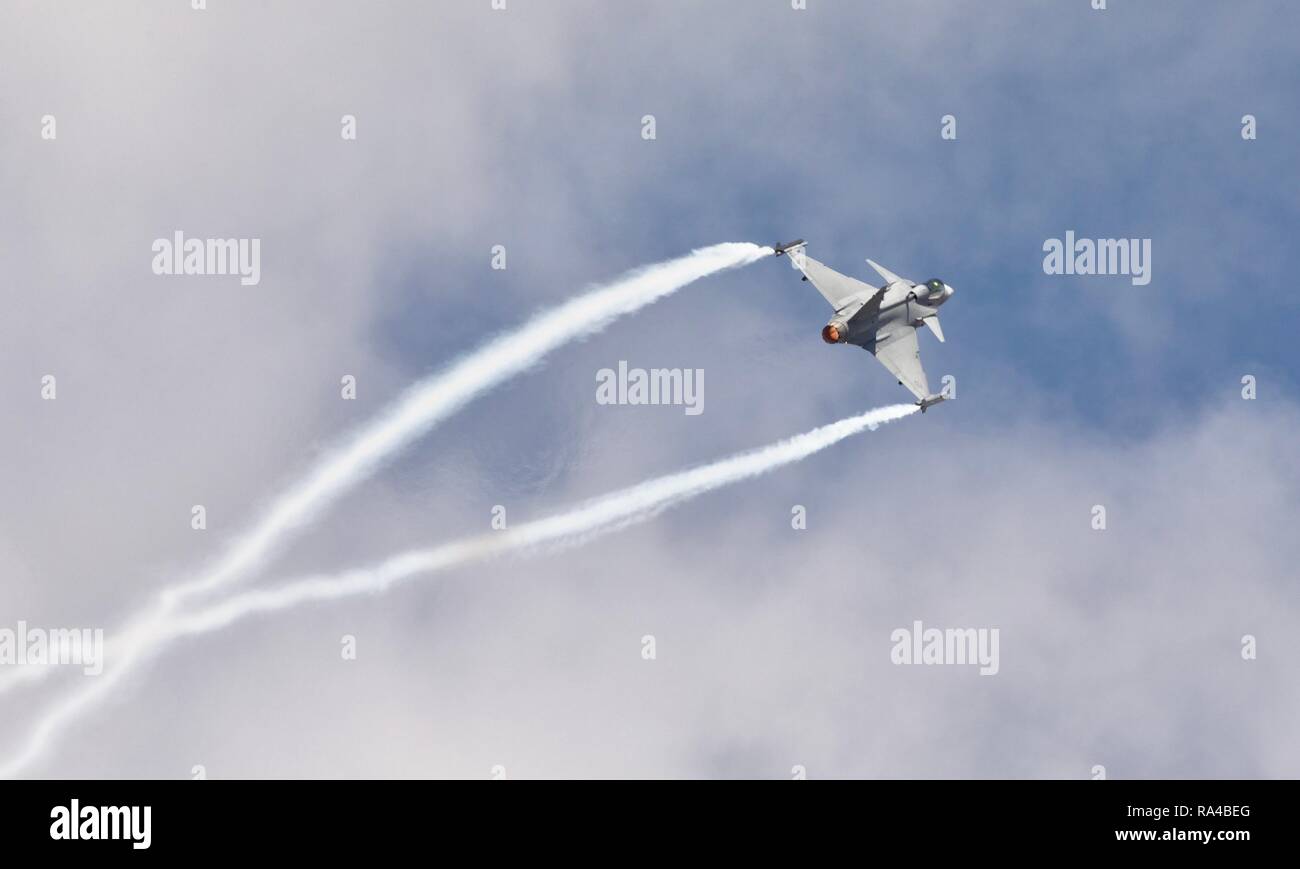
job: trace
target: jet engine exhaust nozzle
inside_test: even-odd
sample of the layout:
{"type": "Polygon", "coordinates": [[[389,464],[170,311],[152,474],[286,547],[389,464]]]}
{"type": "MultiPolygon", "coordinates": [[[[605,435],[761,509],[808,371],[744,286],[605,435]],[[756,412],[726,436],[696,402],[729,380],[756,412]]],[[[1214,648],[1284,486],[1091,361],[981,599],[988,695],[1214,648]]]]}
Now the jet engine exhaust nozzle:
{"type": "Polygon", "coordinates": [[[822,340],[826,343],[831,344],[844,343],[847,339],[847,329],[845,324],[837,322],[830,322],[821,331],[822,340]]]}

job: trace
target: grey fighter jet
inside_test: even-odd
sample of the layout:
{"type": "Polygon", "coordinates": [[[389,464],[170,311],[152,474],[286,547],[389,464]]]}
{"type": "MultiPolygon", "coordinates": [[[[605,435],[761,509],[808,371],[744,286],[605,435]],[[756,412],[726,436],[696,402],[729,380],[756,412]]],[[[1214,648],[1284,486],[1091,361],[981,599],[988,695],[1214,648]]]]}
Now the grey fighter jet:
{"type": "Polygon", "coordinates": [[[920,283],[901,278],[868,258],[867,262],[886,281],[882,287],[876,287],[837,272],[805,254],[805,242],[800,240],[774,246],[776,256],[788,255],[792,263],[832,306],[834,314],[820,334],[828,344],[854,344],[870,352],[907,388],[915,395],[922,412],[945,399],[943,395],[930,393],[927,377],[920,361],[917,330],[924,323],[942,343],[944,337],[938,318],[938,308],[953,295],[954,288],[937,278],[920,283]]]}

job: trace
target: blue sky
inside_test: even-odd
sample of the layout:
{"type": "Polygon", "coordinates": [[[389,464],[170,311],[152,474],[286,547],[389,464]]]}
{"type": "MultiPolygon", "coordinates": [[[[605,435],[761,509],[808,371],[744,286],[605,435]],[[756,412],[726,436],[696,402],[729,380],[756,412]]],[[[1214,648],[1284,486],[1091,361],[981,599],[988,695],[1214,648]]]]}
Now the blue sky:
{"type": "MultiPolygon", "coordinates": [[[[1286,7],[1260,5],[1249,15],[1217,9],[1182,15],[1120,7],[1094,13],[1083,4],[973,10],[949,6],[923,29],[910,24],[890,38],[867,7],[819,4],[803,15],[769,4],[732,29],[726,12],[681,15],[689,26],[634,43],[619,26],[594,34],[560,83],[528,92],[524,111],[486,115],[500,137],[492,146],[493,185],[473,251],[508,238],[516,268],[451,306],[430,284],[483,281],[477,258],[463,263],[412,238],[421,253],[398,258],[414,298],[399,296],[392,312],[394,353],[420,360],[424,323],[449,324],[452,331],[497,317],[497,290],[533,298],[537,260],[555,258],[578,280],[598,280],[640,261],[717,239],[807,237],[814,255],[851,274],[866,275],[866,255],[916,279],[940,274],[963,291],[944,316],[956,340],[932,354],[976,391],[1010,367],[1028,392],[1052,394],[1054,409],[1110,431],[1150,432],[1163,415],[1236,390],[1241,372],[1269,379],[1266,401],[1294,391],[1287,337],[1296,328],[1296,295],[1285,290],[1298,202],[1288,179],[1295,122],[1287,108],[1298,74],[1285,41],[1268,21],[1286,7]],[[1082,237],[1152,238],[1153,283],[1134,288],[1126,278],[1043,275],[1042,243],[1070,230],[1082,237]],[[643,107],[656,115],[660,139],[650,144],[630,134],[643,107]],[[951,112],[958,120],[958,140],[941,140],[939,118],[951,112]],[[1240,117],[1259,116],[1259,139],[1243,141],[1240,117]],[[547,158],[510,156],[526,140],[547,158]],[[1007,22],[1035,39],[1008,41],[1007,22]],[[1217,32],[1240,40],[1208,50],[1217,32]],[[546,212],[566,217],[548,226],[546,212]]],[[[788,271],[771,268],[727,278],[772,322],[764,334],[735,340],[799,341],[820,327],[819,300],[791,285],[788,271]]],[[[516,105],[516,80],[489,88],[483,102],[516,105]]]]}

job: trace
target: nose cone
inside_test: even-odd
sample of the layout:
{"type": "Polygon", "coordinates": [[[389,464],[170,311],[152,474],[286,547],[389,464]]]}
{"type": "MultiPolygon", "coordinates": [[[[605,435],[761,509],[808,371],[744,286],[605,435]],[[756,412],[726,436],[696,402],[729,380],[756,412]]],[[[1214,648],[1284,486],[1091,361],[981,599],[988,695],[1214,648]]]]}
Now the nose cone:
{"type": "Polygon", "coordinates": [[[952,296],[955,291],[953,287],[945,282],[944,289],[944,298],[946,299],[952,296]]]}

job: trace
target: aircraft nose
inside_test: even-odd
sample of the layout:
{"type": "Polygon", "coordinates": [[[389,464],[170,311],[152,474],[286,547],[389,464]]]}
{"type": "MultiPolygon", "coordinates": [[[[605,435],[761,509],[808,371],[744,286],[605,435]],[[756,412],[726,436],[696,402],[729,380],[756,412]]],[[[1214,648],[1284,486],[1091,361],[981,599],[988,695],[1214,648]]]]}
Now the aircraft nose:
{"type": "Polygon", "coordinates": [[[950,284],[945,284],[945,298],[950,297],[954,294],[955,290],[950,284]]]}

